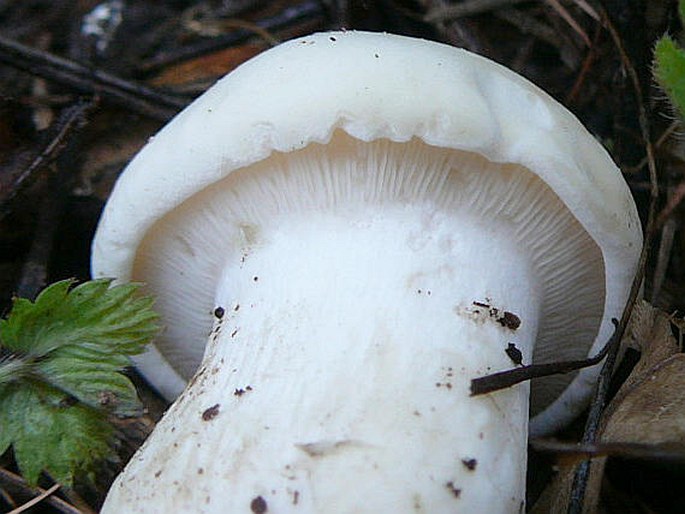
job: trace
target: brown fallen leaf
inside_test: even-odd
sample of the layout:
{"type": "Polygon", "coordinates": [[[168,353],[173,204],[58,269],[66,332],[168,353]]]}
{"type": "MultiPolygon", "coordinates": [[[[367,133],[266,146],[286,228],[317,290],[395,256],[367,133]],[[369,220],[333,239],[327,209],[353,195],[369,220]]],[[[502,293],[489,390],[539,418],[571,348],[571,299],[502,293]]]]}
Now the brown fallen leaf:
{"type": "Polygon", "coordinates": [[[176,65],[170,66],[150,81],[150,84],[156,87],[164,87],[176,90],[184,90],[200,84],[205,88],[213,82],[250,58],[256,55],[268,47],[264,42],[259,44],[247,44],[211,53],[176,65]]]}
{"type": "MultiPolygon", "coordinates": [[[[679,348],[671,332],[671,324],[668,316],[652,307],[646,302],[641,302],[636,305],[623,343],[641,350],[641,358],[604,413],[597,444],[579,446],[575,455],[570,451],[562,451],[557,475],[538,500],[532,510],[531,514],[562,513],[566,510],[576,464],[591,454],[624,456],[628,458],[678,460],[685,452],[685,354],[678,353],[679,348]]],[[[600,497],[607,457],[594,457],[585,496],[584,513],[602,512],[600,497]]],[[[547,443],[547,450],[556,453],[547,443]]]]}

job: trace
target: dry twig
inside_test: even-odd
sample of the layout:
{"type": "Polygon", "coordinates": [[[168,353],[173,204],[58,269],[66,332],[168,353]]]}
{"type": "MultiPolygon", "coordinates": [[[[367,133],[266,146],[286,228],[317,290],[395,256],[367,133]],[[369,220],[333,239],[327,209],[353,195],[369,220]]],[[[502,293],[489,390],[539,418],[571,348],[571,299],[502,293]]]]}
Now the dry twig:
{"type": "Polygon", "coordinates": [[[85,100],[64,109],[58,118],[47,132],[44,139],[44,144],[30,156],[23,153],[10,160],[7,164],[0,166],[0,219],[10,210],[10,204],[15,197],[33,183],[41,172],[57,159],[66,146],[70,137],[85,124],[86,116],[95,106],[94,102],[85,100]],[[21,162],[26,162],[26,166],[21,166],[21,162]],[[17,172],[12,168],[20,168],[17,172]]]}
{"type": "MultiPolygon", "coordinates": [[[[41,488],[33,488],[29,486],[23,478],[5,469],[0,468],[0,486],[8,490],[16,491],[16,494],[31,498],[45,494],[45,490],[41,488]]],[[[43,502],[49,505],[61,514],[84,514],[83,512],[53,494],[43,498],[43,502]]]]}
{"type": "MultiPolygon", "coordinates": [[[[658,198],[658,180],[646,109],[643,102],[643,92],[639,77],[624,47],[621,37],[606,13],[602,8],[601,15],[605,26],[609,32],[618,51],[624,68],[632,85],[638,106],[640,128],[646,152],[650,181],[650,200],[643,247],[636,276],[633,282],[628,301],[617,329],[616,340],[619,341],[623,335],[634,304],[638,296],[646,270],[646,264],[650,248],[650,243],[655,233],[656,205],[658,198]]],[[[583,444],[595,444],[598,435],[600,421],[606,403],[610,381],[616,361],[619,348],[619,344],[614,344],[606,359],[599,376],[596,392],[591,404],[582,440],[583,444]]],[[[590,470],[591,460],[585,460],[576,468],[567,513],[572,514],[581,514],[590,470]]]]}
{"type": "Polygon", "coordinates": [[[424,16],[424,20],[430,23],[451,21],[463,17],[480,14],[521,3],[530,0],[466,0],[460,3],[451,5],[446,5],[432,9],[424,16]]]}
{"type": "Polygon", "coordinates": [[[169,119],[189,103],[189,99],[165,94],[135,83],[120,78],[98,69],[92,69],[78,63],[21,44],[0,36],[0,62],[29,73],[59,83],[82,93],[99,96],[105,101],[112,102],[144,115],[163,121],[169,119]]]}
{"type": "Polygon", "coordinates": [[[41,502],[48,497],[58,490],[61,486],[60,484],[56,483],[48,489],[41,492],[41,494],[9,512],[8,514],[19,514],[27,510],[41,502]]]}
{"type": "Polygon", "coordinates": [[[268,34],[285,28],[301,21],[317,19],[323,17],[323,11],[319,2],[311,0],[288,7],[278,14],[255,22],[250,28],[242,28],[233,32],[207,40],[202,40],[194,44],[185,46],[179,49],[162,52],[150,59],[142,63],[139,67],[140,71],[147,73],[155,72],[167,66],[192,59],[242,43],[254,35],[256,30],[261,30],[268,34]]]}

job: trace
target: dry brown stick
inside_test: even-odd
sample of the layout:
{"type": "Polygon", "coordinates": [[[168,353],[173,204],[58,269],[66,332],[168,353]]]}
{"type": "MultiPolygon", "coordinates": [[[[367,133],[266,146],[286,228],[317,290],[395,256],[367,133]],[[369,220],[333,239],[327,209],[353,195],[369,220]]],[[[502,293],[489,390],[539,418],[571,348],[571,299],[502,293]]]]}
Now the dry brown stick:
{"type": "Polygon", "coordinates": [[[41,502],[59,489],[61,485],[56,483],[48,489],[44,491],[39,495],[30,500],[18,507],[9,512],[8,514],[19,514],[27,510],[41,502]]]}
{"type": "Polygon", "coordinates": [[[655,228],[661,227],[671,216],[675,210],[685,199],[685,180],[683,180],[676,187],[664,207],[660,212],[655,223],[655,228]]]}
{"type": "Polygon", "coordinates": [[[424,20],[430,23],[451,21],[462,17],[476,15],[521,3],[529,0],[466,0],[460,3],[451,5],[447,5],[432,9],[424,16],[424,20]]]}
{"type": "MultiPolygon", "coordinates": [[[[43,494],[45,490],[37,487],[35,488],[29,486],[23,478],[3,468],[0,468],[0,483],[5,489],[17,491],[24,497],[32,498],[43,494]]],[[[50,494],[44,501],[59,512],[63,514],[83,514],[83,512],[56,496],[50,494]]]]}
{"type": "Polygon", "coordinates": [[[609,456],[613,456],[644,460],[651,460],[681,464],[685,464],[685,447],[668,444],[651,444],[616,442],[598,443],[571,443],[545,439],[534,439],[530,443],[531,448],[538,452],[542,452],[564,457],[573,457],[581,459],[609,456]]]}
{"type": "Polygon", "coordinates": [[[37,177],[46,167],[57,159],[65,147],[70,137],[80,128],[84,125],[87,116],[97,104],[91,100],[83,100],[71,106],[67,107],[62,111],[57,119],[46,132],[42,145],[32,155],[28,155],[24,152],[18,155],[7,164],[0,166],[0,218],[7,214],[12,200],[35,181],[37,177]],[[20,168],[17,172],[13,168],[20,168]]]}
{"type": "Polygon", "coordinates": [[[660,237],[657,254],[655,268],[652,277],[652,284],[650,294],[650,299],[651,303],[656,304],[660,292],[664,284],[673,247],[675,240],[675,235],[679,224],[675,218],[669,218],[663,225],[657,224],[660,229],[660,237]]]}
{"type": "Polygon", "coordinates": [[[35,174],[40,170],[50,167],[55,169],[49,171],[41,185],[41,198],[32,242],[22,268],[15,292],[18,297],[34,299],[47,283],[49,264],[56,232],[67,200],[68,188],[71,181],[65,170],[70,167],[61,162],[73,152],[63,152],[68,148],[73,149],[73,136],[87,123],[87,115],[94,107],[94,101],[81,101],[75,105],[64,109],[54,124],[53,137],[48,140],[46,147],[22,175],[35,174]]]}
{"type": "MultiPolygon", "coordinates": [[[[245,41],[254,35],[254,28],[250,29],[243,28],[230,33],[207,40],[202,40],[194,44],[185,46],[179,49],[162,52],[141,64],[139,70],[145,73],[152,73],[170,65],[193,59],[203,55],[233,46],[245,41]]],[[[270,32],[280,30],[300,21],[322,17],[324,13],[319,2],[310,0],[294,5],[271,17],[257,21],[254,25],[260,29],[270,32]]]]}
{"type": "Polygon", "coordinates": [[[585,45],[589,47],[593,44],[585,31],[562,4],[557,0],[545,0],[565,22],[578,34],[585,44],[585,45]]]}
{"type": "MultiPolygon", "coordinates": [[[[643,101],[643,92],[639,77],[626,51],[621,38],[608,16],[605,10],[601,8],[601,15],[605,26],[609,32],[616,47],[633,88],[639,111],[638,120],[646,152],[650,181],[650,200],[644,242],[637,274],[633,282],[628,301],[617,330],[617,341],[622,337],[634,304],[637,299],[645,272],[651,241],[655,232],[656,206],[658,195],[658,179],[647,114],[643,101]]],[[[609,353],[600,373],[595,395],[592,401],[581,443],[590,444],[595,443],[598,435],[600,420],[606,404],[610,381],[620,345],[616,344],[609,353]]],[[[567,513],[572,514],[581,514],[590,471],[591,460],[585,460],[576,469],[574,476],[567,513]]]]}
{"type": "Polygon", "coordinates": [[[528,365],[487,375],[472,380],[470,385],[471,397],[490,393],[499,390],[504,389],[525,381],[552,375],[562,374],[595,365],[602,361],[607,355],[615,344],[618,327],[618,320],[612,319],[616,329],[610,339],[596,355],[590,358],[577,360],[528,365]]]}
{"type": "Polygon", "coordinates": [[[139,113],[162,121],[166,121],[187,105],[190,99],[165,94],[136,83],[122,79],[98,69],[92,69],[73,61],[23,45],[15,41],[0,36],[0,62],[35,75],[61,84],[82,93],[99,96],[105,101],[120,105],[139,113]]]}
{"type": "Polygon", "coordinates": [[[596,59],[596,48],[599,41],[599,37],[602,32],[601,24],[598,23],[594,34],[592,42],[588,49],[580,70],[569,93],[566,97],[565,102],[567,104],[573,103],[580,92],[590,70],[596,59]]]}

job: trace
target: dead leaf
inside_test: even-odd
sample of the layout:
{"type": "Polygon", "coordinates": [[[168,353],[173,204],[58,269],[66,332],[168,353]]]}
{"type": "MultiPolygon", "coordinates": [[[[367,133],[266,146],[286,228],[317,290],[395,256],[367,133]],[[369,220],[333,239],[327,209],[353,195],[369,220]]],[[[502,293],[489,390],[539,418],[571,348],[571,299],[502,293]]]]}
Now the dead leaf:
{"type": "MultiPolygon", "coordinates": [[[[678,352],[679,348],[671,332],[671,322],[667,315],[655,309],[646,302],[638,302],[635,307],[623,343],[636,348],[642,352],[641,358],[604,413],[598,443],[627,443],[659,445],[665,448],[672,447],[682,451],[685,446],[685,355],[678,352]]],[[[567,461],[559,466],[557,476],[543,493],[531,511],[532,514],[561,513],[566,511],[576,463],[567,461]]],[[[600,494],[606,461],[606,456],[593,459],[585,496],[584,513],[600,513],[600,494]]]]}
{"type": "Polygon", "coordinates": [[[265,44],[248,44],[230,48],[199,57],[195,59],[166,68],[163,72],[149,82],[155,87],[184,88],[200,83],[210,83],[232,70],[250,58],[256,55],[269,46],[265,44]]]}

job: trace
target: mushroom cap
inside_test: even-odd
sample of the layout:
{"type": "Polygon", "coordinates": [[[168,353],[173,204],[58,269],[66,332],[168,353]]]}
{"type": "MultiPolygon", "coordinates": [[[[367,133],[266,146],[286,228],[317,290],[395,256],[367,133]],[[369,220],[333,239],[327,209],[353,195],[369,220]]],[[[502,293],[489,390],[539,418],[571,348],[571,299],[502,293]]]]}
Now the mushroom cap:
{"type": "MultiPolygon", "coordinates": [[[[621,315],[636,269],[642,242],[639,218],[630,191],[607,152],[570,112],[537,87],[506,68],[480,56],[443,44],[396,35],[348,31],[317,34],[286,42],[251,59],[218,82],[158,133],[138,154],[118,180],[102,216],[92,248],[92,275],[130,281],[137,251],[143,239],[157,221],[195,195],[235,171],[268,158],[274,152],[293,152],[314,143],[326,144],[337,130],[364,142],[382,139],[403,143],[418,138],[428,145],[480,154],[491,162],[517,164],[531,171],[550,187],[599,247],[603,258],[605,299],[600,327],[588,350],[592,355],[607,341],[613,330],[611,319],[621,315]]],[[[561,395],[533,418],[531,429],[539,433],[555,429],[578,413],[595,380],[596,367],[580,371],[561,395]]],[[[145,376],[168,397],[178,393],[185,382],[174,365],[154,347],[136,361],[145,376]]]]}

